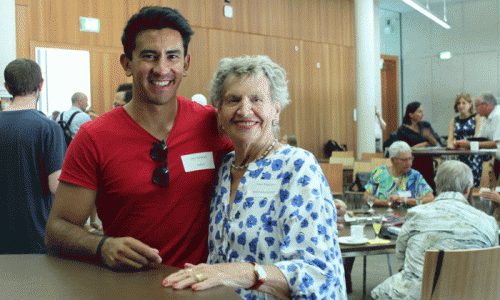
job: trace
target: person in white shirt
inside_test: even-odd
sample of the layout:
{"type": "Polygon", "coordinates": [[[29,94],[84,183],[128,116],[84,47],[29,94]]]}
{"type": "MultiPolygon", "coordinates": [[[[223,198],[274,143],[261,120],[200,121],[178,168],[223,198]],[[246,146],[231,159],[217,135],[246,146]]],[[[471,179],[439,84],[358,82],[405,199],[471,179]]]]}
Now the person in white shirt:
{"type": "Polygon", "coordinates": [[[383,119],[379,112],[378,111],[376,106],[375,108],[375,113],[376,119],[375,121],[376,123],[374,127],[374,132],[376,144],[376,152],[380,152],[379,153],[383,151],[382,146],[382,138],[383,138],[382,134],[386,127],[386,123],[383,119]]]}
{"type": "Polygon", "coordinates": [[[80,92],[75,92],[71,98],[72,104],[71,108],[69,110],[62,112],[59,116],[58,121],[63,120],[68,122],[72,115],[76,113],[74,117],[69,126],[69,128],[72,134],[73,139],[82,124],[91,120],[91,118],[85,111],[88,106],[88,97],[84,93],[80,92]]]}

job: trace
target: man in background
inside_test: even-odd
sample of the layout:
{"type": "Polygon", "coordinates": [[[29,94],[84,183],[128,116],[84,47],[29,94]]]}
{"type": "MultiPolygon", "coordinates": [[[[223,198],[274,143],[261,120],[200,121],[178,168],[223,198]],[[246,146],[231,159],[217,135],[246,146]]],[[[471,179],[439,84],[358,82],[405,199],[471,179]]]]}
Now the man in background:
{"type": "Polygon", "coordinates": [[[71,98],[72,104],[71,108],[67,111],[62,112],[57,120],[63,120],[67,123],[71,118],[74,114],[74,116],[69,126],[73,139],[76,134],[80,128],[82,124],[91,120],[91,117],[85,112],[88,106],[88,97],[84,93],[80,92],[76,92],[71,98]]]}
{"type": "Polygon", "coordinates": [[[117,92],[116,92],[113,104],[113,108],[124,105],[130,101],[131,99],[132,88],[132,84],[130,83],[125,83],[127,84],[122,84],[117,88],[117,92]],[[127,98],[127,92],[129,92],[128,99],[127,98]]]}
{"type": "Polygon", "coordinates": [[[33,61],[28,59],[16,59],[8,64],[4,72],[6,90],[13,96],[12,104],[0,113],[0,131],[2,135],[0,142],[0,181],[2,185],[0,192],[0,254],[45,253],[44,239],[46,223],[49,215],[56,189],[58,185],[58,179],[66,150],[63,133],[59,125],[46,117],[40,112],[36,110],[37,103],[43,84],[40,66],[33,61]]]}

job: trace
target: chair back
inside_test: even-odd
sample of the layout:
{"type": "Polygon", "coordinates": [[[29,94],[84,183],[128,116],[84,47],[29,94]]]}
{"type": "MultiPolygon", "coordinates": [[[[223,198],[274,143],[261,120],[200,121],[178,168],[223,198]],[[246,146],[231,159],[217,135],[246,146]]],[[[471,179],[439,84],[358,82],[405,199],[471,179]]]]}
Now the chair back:
{"type": "Polygon", "coordinates": [[[326,178],[331,190],[332,194],[334,195],[343,196],[343,168],[342,164],[320,163],[320,166],[326,178]]]}
{"type": "Polygon", "coordinates": [[[349,158],[350,157],[354,158],[354,152],[352,151],[332,151],[331,156],[332,157],[345,157],[349,158]]]}
{"type": "Polygon", "coordinates": [[[379,164],[375,163],[372,161],[365,162],[361,161],[355,161],[353,167],[353,178],[356,178],[356,173],[359,172],[367,172],[371,173],[375,168],[379,166],[379,164]]]}
{"type": "Polygon", "coordinates": [[[494,247],[482,249],[444,251],[441,262],[440,272],[436,272],[439,254],[439,250],[430,250],[426,251],[423,270],[421,300],[440,299],[469,299],[496,300],[500,299],[500,247],[494,247]],[[435,275],[439,273],[439,277],[435,275]],[[436,283],[433,282],[437,279],[436,283]]]}
{"type": "Polygon", "coordinates": [[[354,161],[354,157],[341,157],[331,156],[329,159],[329,163],[332,164],[340,164],[342,165],[344,169],[353,169],[354,161]]]}
{"type": "Polygon", "coordinates": [[[390,166],[392,165],[391,160],[390,158],[373,158],[372,157],[371,162],[379,166],[383,165],[390,166]]]}
{"type": "Polygon", "coordinates": [[[383,153],[362,153],[361,155],[361,159],[364,160],[370,160],[374,158],[383,158],[383,153]]]}

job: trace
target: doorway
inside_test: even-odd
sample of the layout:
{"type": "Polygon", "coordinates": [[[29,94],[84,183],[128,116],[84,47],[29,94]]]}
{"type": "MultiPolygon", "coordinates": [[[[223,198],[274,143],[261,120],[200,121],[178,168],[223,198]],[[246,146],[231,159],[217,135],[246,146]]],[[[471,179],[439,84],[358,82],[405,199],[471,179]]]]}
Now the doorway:
{"type": "Polygon", "coordinates": [[[71,96],[76,92],[83,92],[88,98],[89,108],[91,104],[90,67],[90,56],[89,51],[36,47],[36,62],[40,65],[45,82],[38,102],[37,108],[47,116],[51,115],[54,110],[60,112],[68,110],[71,106],[71,96]]]}
{"type": "Polygon", "coordinates": [[[398,77],[399,71],[399,57],[395,56],[381,55],[383,62],[383,66],[381,70],[381,88],[382,116],[386,123],[386,128],[383,133],[383,141],[387,140],[392,132],[396,131],[400,127],[399,112],[399,82],[398,77]]]}

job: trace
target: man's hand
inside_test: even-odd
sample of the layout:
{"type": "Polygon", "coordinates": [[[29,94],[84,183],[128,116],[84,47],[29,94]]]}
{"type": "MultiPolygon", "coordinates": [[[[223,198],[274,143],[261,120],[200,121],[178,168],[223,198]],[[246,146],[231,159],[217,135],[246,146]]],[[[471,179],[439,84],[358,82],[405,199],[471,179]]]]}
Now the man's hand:
{"type": "Polygon", "coordinates": [[[346,207],[345,203],[339,200],[335,199],[335,204],[337,212],[337,227],[338,231],[343,230],[344,228],[344,223],[345,221],[344,216],[346,212],[346,207]]]}
{"type": "Polygon", "coordinates": [[[106,265],[113,269],[131,268],[139,269],[148,264],[159,264],[162,262],[162,258],[158,255],[159,251],[146,245],[138,240],[130,237],[114,238],[111,237],[106,239],[103,244],[101,250],[101,258],[106,265]]]}

